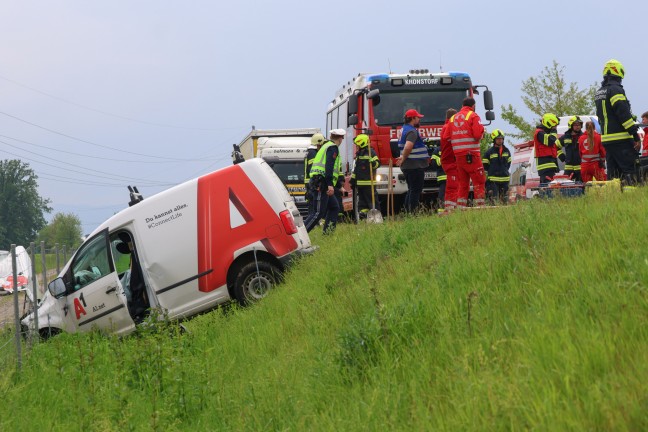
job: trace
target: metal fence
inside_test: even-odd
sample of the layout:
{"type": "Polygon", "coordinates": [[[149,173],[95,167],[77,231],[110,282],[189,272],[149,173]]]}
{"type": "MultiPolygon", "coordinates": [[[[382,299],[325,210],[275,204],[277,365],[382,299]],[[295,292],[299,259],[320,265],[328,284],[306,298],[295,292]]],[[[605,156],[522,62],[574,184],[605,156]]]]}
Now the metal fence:
{"type": "Polygon", "coordinates": [[[21,358],[20,317],[32,311],[45,292],[48,283],[56,277],[74,251],[66,245],[55,244],[52,248],[47,249],[45,243],[36,244],[32,242],[27,249],[12,243],[10,251],[2,253],[0,257],[0,279],[3,283],[0,287],[0,331],[7,331],[11,328],[15,333],[15,340],[19,363],[21,358]],[[40,270],[36,272],[38,261],[40,270]],[[18,249],[21,254],[16,254],[18,249]]]}

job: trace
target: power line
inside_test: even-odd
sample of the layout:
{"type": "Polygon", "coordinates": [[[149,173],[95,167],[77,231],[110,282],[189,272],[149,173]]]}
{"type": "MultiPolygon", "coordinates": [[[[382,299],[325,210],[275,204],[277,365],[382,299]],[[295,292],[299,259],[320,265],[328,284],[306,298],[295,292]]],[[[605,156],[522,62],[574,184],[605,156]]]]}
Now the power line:
{"type": "Polygon", "coordinates": [[[40,94],[59,101],[84,109],[105,115],[133,122],[149,125],[160,127],[169,128],[189,130],[208,131],[216,131],[230,129],[235,129],[234,127],[224,128],[213,128],[191,127],[182,126],[159,123],[136,119],[121,115],[112,113],[94,108],[71,101],[45,92],[18,82],[1,75],[0,74],[0,79],[10,82],[18,86],[40,94]]]}
{"type": "Polygon", "coordinates": [[[127,160],[110,158],[98,156],[88,155],[76,152],[72,152],[37,144],[27,141],[5,135],[0,134],[0,137],[8,138],[9,139],[26,144],[50,150],[73,155],[76,156],[102,160],[111,161],[131,163],[147,163],[158,164],[178,162],[204,162],[204,159],[180,159],[161,161],[147,161],[127,160]]]}
{"type": "Polygon", "coordinates": [[[113,147],[99,144],[79,138],[60,132],[50,129],[28,121],[4,112],[0,111],[0,115],[1,114],[19,121],[52,133],[74,140],[95,146],[102,148],[108,149],[122,153],[126,153],[146,157],[173,161],[177,161],[180,159],[160,156],[149,155],[120,149],[113,147]]]}
{"type": "MultiPolygon", "coordinates": [[[[7,153],[14,156],[34,162],[53,167],[58,169],[72,172],[78,174],[89,176],[91,175],[97,177],[104,178],[110,180],[137,181],[142,181],[148,184],[146,186],[166,186],[175,185],[175,183],[165,183],[158,181],[154,181],[142,179],[132,178],[117,175],[87,168],[50,158],[49,159],[68,165],[85,170],[92,171],[92,173],[86,173],[73,170],[37,160],[19,155],[6,150],[3,150],[7,153]],[[107,174],[109,177],[98,175],[96,173],[107,174]]],[[[37,153],[22,149],[22,150],[36,155],[42,157],[46,157],[37,153]]],[[[0,142],[11,147],[17,147],[0,140],[0,142]]]]}

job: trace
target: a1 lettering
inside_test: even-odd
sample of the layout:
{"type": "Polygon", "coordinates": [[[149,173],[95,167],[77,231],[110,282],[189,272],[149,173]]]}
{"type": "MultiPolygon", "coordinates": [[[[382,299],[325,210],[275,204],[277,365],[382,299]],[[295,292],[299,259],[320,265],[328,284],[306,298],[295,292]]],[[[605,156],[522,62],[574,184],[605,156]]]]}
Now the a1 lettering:
{"type": "Polygon", "coordinates": [[[87,313],[85,310],[84,306],[87,307],[87,305],[84,299],[83,294],[82,292],[81,294],[78,298],[74,298],[74,308],[76,316],[76,319],[79,320],[81,315],[87,315],[87,313]]]}

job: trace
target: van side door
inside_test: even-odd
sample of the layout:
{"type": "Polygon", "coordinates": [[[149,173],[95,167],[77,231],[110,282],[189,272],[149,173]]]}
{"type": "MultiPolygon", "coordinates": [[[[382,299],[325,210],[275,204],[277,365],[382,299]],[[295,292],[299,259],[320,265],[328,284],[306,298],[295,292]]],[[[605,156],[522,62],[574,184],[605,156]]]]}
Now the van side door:
{"type": "Polygon", "coordinates": [[[75,255],[66,275],[68,291],[65,314],[75,323],[77,331],[89,331],[96,328],[109,332],[118,334],[125,333],[133,329],[135,325],[130,316],[127,306],[127,302],[120,285],[120,281],[113,262],[107,228],[85,242],[75,255]]]}

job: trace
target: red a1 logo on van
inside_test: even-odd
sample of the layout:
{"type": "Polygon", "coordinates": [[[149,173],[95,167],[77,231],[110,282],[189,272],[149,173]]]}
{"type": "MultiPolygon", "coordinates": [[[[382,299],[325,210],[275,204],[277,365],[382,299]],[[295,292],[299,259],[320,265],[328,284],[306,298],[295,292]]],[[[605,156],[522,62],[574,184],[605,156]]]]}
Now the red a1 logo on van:
{"type": "Polygon", "coordinates": [[[261,241],[267,251],[278,258],[296,249],[298,245],[291,235],[286,234],[280,218],[241,167],[235,165],[198,178],[198,274],[213,270],[199,280],[199,291],[209,292],[226,284],[227,271],[234,259],[234,252],[248,245],[261,241]],[[246,221],[242,225],[232,228],[230,217],[230,201],[246,221]]]}

